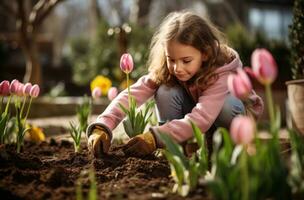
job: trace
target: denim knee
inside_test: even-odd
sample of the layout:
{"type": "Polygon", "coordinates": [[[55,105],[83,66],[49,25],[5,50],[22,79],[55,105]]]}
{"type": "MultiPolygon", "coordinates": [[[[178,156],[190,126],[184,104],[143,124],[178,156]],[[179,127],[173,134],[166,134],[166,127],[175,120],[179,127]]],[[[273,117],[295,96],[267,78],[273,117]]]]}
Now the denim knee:
{"type": "Polygon", "coordinates": [[[158,89],[155,95],[155,99],[157,108],[157,116],[160,123],[162,123],[175,119],[179,119],[183,118],[185,114],[189,113],[195,105],[193,101],[186,91],[182,86],[178,85],[173,86],[161,85],[158,89]]]}
{"type": "Polygon", "coordinates": [[[241,114],[245,114],[245,107],[242,101],[231,94],[229,94],[226,98],[224,104],[220,113],[214,123],[216,127],[222,127],[229,128],[232,121],[234,117],[241,114]]]}

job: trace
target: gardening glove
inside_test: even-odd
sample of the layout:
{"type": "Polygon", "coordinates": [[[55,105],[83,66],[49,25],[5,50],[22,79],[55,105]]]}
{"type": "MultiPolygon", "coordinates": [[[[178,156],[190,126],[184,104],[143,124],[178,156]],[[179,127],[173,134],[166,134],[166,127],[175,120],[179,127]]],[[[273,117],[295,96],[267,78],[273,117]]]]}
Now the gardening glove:
{"type": "Polygon", "coordinates": [[[156,150],[156,142],[154,136],[151,132],[147,132],[136,136],[129,140],[127,144],[123,147],[123,150],[126,155],[129,155],[137,157],[142,157],[152,153],[152,152],[156,150]]]}
{"type": "Polygon", "coordinates": [[[104,154],[108,153],[111,143],[110,138],[108,134],[105,130],[105,129],[99,126],[96,126],[93,130],[91,135],[89,136],[88,141],[88,147],[90,151],[96,158],[100,157],[104,154]]]}

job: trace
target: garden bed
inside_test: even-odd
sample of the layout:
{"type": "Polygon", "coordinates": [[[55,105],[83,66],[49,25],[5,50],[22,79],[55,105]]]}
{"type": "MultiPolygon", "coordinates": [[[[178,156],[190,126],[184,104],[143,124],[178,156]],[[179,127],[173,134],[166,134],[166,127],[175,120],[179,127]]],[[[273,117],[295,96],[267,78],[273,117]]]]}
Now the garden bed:
{"type": "MultiPolygon", "coordinates": [[[[0,196],[4,199],[76,199],[76,184],[81,172],[94,166],[97,185],[98,199],[183,199],[177,195],[170,192],[174,183],[170,176],[170,168],[165,158],[152,155],[142,159],[125,156],[119,145],[112,147],[109,154],[100,159],[93,158],[89,153],[84,142],[82,145],[83,149],[80,153],[74,153],[74,148],[72,143],[68,140],[56,139],[51,138],[46,142],[38,143],[26,142],[20,154],[17,154],[14,145],[4,145],[0,146],[0,196]]],[[[202,199],[206,194],[204,188],[200,188],[184,199],[202,199]]],[[[88,179],[81,179],[84,194],[88,193],[90,183],[88,179]]]]}

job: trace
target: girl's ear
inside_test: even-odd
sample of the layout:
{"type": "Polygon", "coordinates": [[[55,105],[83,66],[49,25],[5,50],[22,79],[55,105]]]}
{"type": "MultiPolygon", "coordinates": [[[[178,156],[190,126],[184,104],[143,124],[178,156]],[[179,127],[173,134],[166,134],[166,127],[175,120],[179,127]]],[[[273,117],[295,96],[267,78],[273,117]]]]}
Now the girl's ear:
{"type": "Polygon", "coordinates": [[[211,54],[211,48],[209,47],[207,47],[205,51],[201,53],[202,55],[202,60],[203,62],[208,61],[211,54]]]}
{"type": "Polygon", "coordinates": [[[202,57],[202,61],[204,62],[208,60],[209,56],[208,57],[208,53],[204,52],[205,53],[201,53],[202,57]]]}

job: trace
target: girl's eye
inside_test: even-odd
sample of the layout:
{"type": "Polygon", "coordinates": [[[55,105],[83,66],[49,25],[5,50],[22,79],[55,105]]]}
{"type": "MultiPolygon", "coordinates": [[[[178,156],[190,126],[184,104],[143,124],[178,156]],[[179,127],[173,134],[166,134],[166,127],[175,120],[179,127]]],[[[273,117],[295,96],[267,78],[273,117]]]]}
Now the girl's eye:
{"type": "Polygon", "coordinates": [[[185,60],[182,62],[186,64],[191,62],[191,60],[185,60]]]}
{"type": "Polygon", "coordinates": [[[168,61],[172,63],[174,63],[174,60],[173,59],[169,59],[168,57],[168,61]]]}

